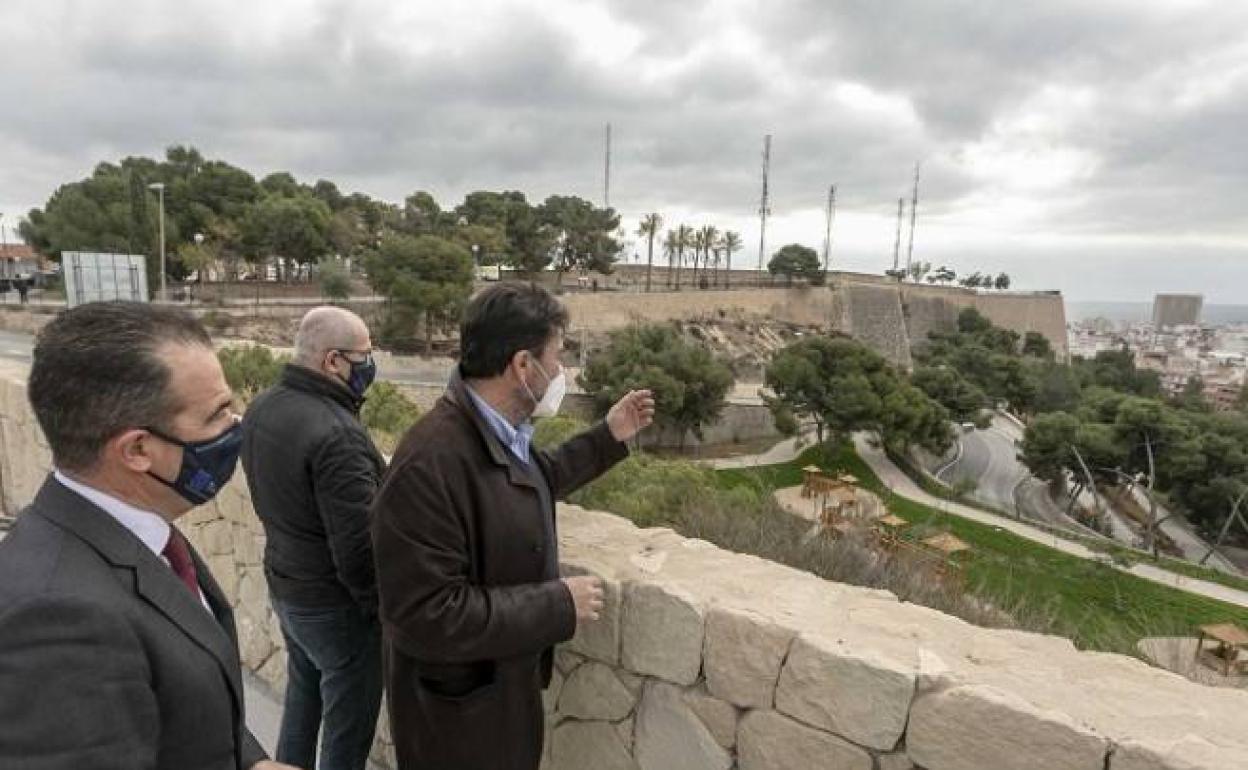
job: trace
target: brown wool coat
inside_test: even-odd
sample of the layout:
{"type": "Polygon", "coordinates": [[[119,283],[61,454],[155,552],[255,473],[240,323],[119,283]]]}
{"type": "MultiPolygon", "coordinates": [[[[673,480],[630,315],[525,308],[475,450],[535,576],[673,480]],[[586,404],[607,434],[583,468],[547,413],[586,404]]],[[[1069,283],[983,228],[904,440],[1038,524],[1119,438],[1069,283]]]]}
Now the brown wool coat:
{"type": "MultiPolygon", "coordinates": [[[[400,770],[537,770],[544,740],[541,690],[550,683],[553,646],[572,637],[577,623],[570,593],[560,580],[547,578],[554,516],[553,505],[545,506],[531,476],[516,464],[478,412],[458,375],[438,403],[402,440],[374,504],[372,530],[384,636],[384,658],[392,730],[400,770]]],[[[602,422],[552,451],[533,450],[532,455],[555,500],[564,498],[628,455],[602,422]]]]}

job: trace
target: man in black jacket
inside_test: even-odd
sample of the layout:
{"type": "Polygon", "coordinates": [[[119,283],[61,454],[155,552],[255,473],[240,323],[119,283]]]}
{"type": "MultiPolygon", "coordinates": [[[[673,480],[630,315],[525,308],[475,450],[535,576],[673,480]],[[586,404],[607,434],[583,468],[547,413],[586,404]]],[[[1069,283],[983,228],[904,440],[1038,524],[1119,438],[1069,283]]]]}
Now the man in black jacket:
{"type": "Polygon", "coordinates": [[[382,685],[377,591],[367,515],[386,464],[360,421],[359,412],[375,373],[369,330],[359,317],[341,308],[323,307],[310,310],[299,325],[294,362],[286,367],[278,384],[258,397],[247,410],[243,424],[243,463],[254,503],[266,531],[265,570],[271,598],[288,646],[288,683],[278,748],[279,760],[303,767],[314,768],[318,731],[322,730],[320,770],[363,770],[378,719],[382,685]]]}

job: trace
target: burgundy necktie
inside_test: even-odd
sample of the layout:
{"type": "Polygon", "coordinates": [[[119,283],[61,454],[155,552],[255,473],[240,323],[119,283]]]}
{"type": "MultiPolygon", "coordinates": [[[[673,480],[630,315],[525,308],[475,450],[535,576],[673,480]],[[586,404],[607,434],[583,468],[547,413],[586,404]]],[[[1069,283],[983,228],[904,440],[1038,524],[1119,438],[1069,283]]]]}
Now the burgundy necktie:
{"type": "Polygon", "coordinates": [[[197,600],[201,599],[196,571],[187,542],[178,530],[171,526],[169,539],[163,550],[162,554],[168,561],[172,569],[178,577],[191,591],[197,600]]]}

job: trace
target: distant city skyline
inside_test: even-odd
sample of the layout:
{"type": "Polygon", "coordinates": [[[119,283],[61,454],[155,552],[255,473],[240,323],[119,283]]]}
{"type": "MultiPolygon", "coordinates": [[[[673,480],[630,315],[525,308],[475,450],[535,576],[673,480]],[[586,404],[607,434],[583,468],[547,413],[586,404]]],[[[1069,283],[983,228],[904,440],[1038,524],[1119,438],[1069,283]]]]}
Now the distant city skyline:
{"type": "Polygon", "coordinates": [[[0,127],[0,205],[10,237],[17,218],[99,163],[184,143],[261,175],[280,169],[394,202],[422,188],[450,207],[475,189],[520,189],[536,200],[560,192],[603,202],[603,126],[613,127],[611,199],[631,232],[642,214],[658,210],[669,225],[707,223],[742,234],[741,265],[757,265],[762,135],[773,134],[769,252],[790,241],[822,249],[827,185],[839,187],[833,266],[878,273],[891,266],[898,197],[909,199],[914,161],[924,164],[913,257],[965,272],[1008,272],[1019,289],[1060,289],[1071,301],[1148,301],[1160,291],[1201,292],[1212,305],[1248,301],[1248,157],[1241,136],[1248,119],[1248,6],[1189,0],[1054,2],[1025,7],[967,0],[952,5],[909,2],[847,6],[806,0],[759,5],[740,1],[670,3],[629,0],[500,0],[457,3],[215,2],[82,4],[58,0],[11,0],[0,14],[6,30],[0,100],[11,107],[0,127]]]}

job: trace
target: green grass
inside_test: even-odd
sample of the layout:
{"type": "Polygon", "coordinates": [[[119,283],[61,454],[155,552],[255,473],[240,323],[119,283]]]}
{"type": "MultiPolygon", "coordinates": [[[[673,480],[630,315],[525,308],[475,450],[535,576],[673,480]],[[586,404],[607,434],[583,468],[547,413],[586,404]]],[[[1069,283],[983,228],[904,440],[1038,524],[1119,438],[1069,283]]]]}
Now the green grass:
{"type": "Polygon", "coordinates": [[[1074,557],[1017,536],[999,528],[963,519],[899,496],[886,489],[850,445],[834,448],[812,447],[791,463],[752,469],[720,471],[716,481],[727,490],[745,485],[769,490],[801,483],[802,467],[814,463],[830,471],[849,472],[858,478],[862,486],[878,494],[894,514],[912,522],[906,537],[913,540],[941,531],[949,531],[972,546],[973,552],[966,560],[966,584],[973,593],[1018,617],[1021,626],[1066,636],[1083,648],[1133,654],[1136,641],[1147,636],[1190,635],[1197,624],[1232,621],[1248,628],[1248,610],[1161,585],[1097,562],[1074,557]]]}
{"type": "MultiPolygon", "coordinates": [[[[1230,574],[1220,570],[1170,556],[1161,556],[1157,558],[1143,551],[1122,546],[1106,540],[1055,529],[1052,533],[1064,539],[1079,543],[1091,549],[1107,554],[1120,563],[1127,564],[1145,564],[1167,570],[1183,576],[1202,580],[1241,590],[1248,591],[1248,578],[1230,574]]],[[[933,496],[952,501],[990,513],[1013,519],[1017,517],[968,497],[959,495],[947,486],[918,471],[907,462],[890,454],[890,459],[913,481],[922,489],[933,496]]],[[[1027,522],[1034,526],[1036,522],[1027,522]]]]}

